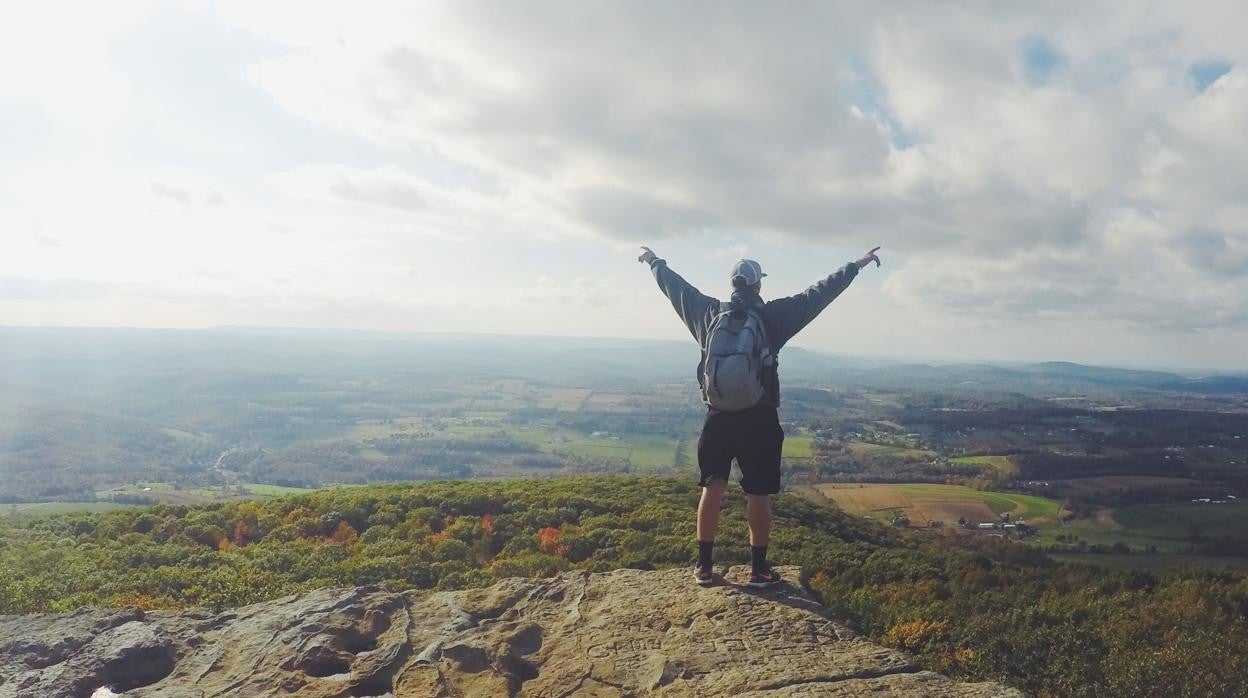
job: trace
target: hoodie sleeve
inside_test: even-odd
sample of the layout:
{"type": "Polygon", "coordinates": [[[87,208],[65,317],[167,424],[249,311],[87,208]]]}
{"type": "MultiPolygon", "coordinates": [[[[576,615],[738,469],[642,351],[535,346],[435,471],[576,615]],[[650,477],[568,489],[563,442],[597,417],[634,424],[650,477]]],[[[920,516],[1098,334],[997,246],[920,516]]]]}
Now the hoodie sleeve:
{"type": "Polygon", "coordinates": [[[700,345],[704,345],[711,318],[719,306],[719,301],[703,294],[667,266],[665,260],[657,258],[651,262],[651,269],[660,289],[669,300],[680,318],[700,345]]]}
{"type": "Polygon", "coordinates": [[[786,298],[772,300],[766,304],[766,312],[772,333],[771,341],[773,351],[777,351],[824,310],[836,297],[846,289],[857,275],[859,270],[857,265],[852,262],[800,293],[786,298]]]}

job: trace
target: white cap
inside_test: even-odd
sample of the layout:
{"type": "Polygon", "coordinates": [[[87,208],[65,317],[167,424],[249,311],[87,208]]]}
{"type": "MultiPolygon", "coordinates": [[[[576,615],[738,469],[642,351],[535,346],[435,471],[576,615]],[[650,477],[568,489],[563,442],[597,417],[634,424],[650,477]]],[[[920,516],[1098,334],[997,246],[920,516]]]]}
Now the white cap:
{"type": "Polygon", "coordinates": [[[762,277],[768,276],[761,269],[761,265],[756,261],[748,259],[740,259],[733,267],[730,274],[730,281],[735,282],[738,277],[744,278],[745,285],[753,285],[759,283],[762,277]]]}

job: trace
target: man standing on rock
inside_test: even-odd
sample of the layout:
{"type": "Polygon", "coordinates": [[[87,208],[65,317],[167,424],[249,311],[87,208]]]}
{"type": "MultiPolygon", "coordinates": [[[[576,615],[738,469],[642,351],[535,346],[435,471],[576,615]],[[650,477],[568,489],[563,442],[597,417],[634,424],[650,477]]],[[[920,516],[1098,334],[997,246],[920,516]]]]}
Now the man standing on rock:
{"type": "Polygon", "coordinates": [[[782,581],[766,560],[771,522],[771,496],[780,491],[781,452],[784,435],[778,419],[779,385],[776,356],[779,350],[814,318],[851,283],[861,269],[873,261],[879,267],[878,247],[797,295],[765,302],[759,296],[763,274],[758,262],[743,258],[730,271],[731,299],[727,303],[702,294],[669,267],[646,246],[637,260],[650,266],[659,286],[702,349],[697,374],[702,396],[708,411],[697,447],[702,492],[697,517],[698,556],[694,572],[695,582],[706,587],[713,583],[713,546],[717,532],[721,505],[734,459],[741,472],[741,485],[747,497],[747,516],[750,532],[752,570],[747,586],[764,589],[782,581]]]}

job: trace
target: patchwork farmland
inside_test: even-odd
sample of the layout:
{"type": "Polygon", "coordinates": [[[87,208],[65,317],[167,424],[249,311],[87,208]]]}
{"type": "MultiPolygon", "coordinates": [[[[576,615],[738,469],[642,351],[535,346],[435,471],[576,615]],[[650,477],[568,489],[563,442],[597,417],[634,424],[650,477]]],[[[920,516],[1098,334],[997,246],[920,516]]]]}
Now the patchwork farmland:
{"type": "Polygon", "coordinates": [[[959,485],[922,484],[828,483],[810,486],[808,490],[850,514],[868,516],[886,520],[897,514],[904,514],[915,526],[926,526],[936,520],[950,525],[962,518],[972,522],[998,521],[1002,514],[1008,513],[1014,518],[1022,518],[1032,525],[1057,522],[1059,515],[1059,503],[1053,500],[1035,496],[977,490],[959,485]]]}

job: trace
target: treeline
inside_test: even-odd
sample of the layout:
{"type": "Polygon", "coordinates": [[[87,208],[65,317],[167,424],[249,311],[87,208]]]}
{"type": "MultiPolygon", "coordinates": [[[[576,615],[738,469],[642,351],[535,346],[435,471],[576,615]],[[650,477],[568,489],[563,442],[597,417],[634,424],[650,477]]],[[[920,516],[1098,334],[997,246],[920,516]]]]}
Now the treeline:
{"type": "Polygon", "coordinates": [[[1175,455],[1157,452],[1139,452],[1128,455],[1076,455],[1047,452],[1018,453],[1012,457],[1016,467],[1016,479],[1041,480],[1122,475],[1152,476],[1204,479],[1222,479],[1243,471],[1243,468],[1213,466],[1201,463],[1194,459],[1179,458],[1175,455]]]}
{"type": "MultiPolygon", "coordinates": [[[[221,609],[329,584],[384,584],[394,589],[478,587],[512,575],[546,576],[570,569],[649,568],[689,564],[698,489],[689,482],[663,478],[591,477],[561,479],[431,483],[336,489],[266,502],[223,503],[190,508],[161,505],[142,510],[0,522],[0,613],[67,610],[86,604],[132,604],[150,608],[201,605],[221,609]]],[[[776,498],[773,560],[804,566],[810,586],[832,611],[878,641],[916,653],[925,666],[965,678],[1001,680],[1038,695],[1087,696],[1116,695],[1241,696],[1243,677],[1248,675],[1248,579],[1239,572],[1184,569],[1158,576],[1056,564],[1035,551],[991,539],[964,538],[944,543],[866,522],[789,495],[776,498]]],[[[749,557],[741,497],[735,491],[728,501],[717,558],[719,563],[743,563],[749,557]]]]}
{"type": "Polygon", "coordinates": [[[0,502],[47,501],[94,501],[94,491],[122,482],[136,480],[167,481],[189,479],[202,472],[203,466],[215,453],[210,443],[201,439],[177,439],[157,427],[139,420],[92,413],[18,407],[0,412],[0,502]]]}
{"type": "Polygon", "coordinates": [[[1097,413],[1098,419],[1118,428],[1106,437],[1107,445],[1138,448],[1163,448],[1169,446],[1195,447],[1210,445],[1228,448],[1248,449],[1248,414],[1241,413],[1170,409],[1150,409],[1146,410],[1120,410],[1097,413]]]}
{"type": "MultiPolygon", "coordinates": [[[[480,474],[481,469],[506,465],[514,460],[523,460],[519,467],[534,467],[532,460],[540,454],[535,445],[499,433],[473,437],[445,437],[422,434],[400,434],[362,441],[342,440],[297,445],[275,451],[256,449],[232,452],[229,456],[229,468],[243,474],[250,481],[291,486],[316,487],[331,483],[361,484],[406,480],[461,479],[480,474]]],[[[544,467],[549,467],[550,459],[543,459],[544,467]]]]}

